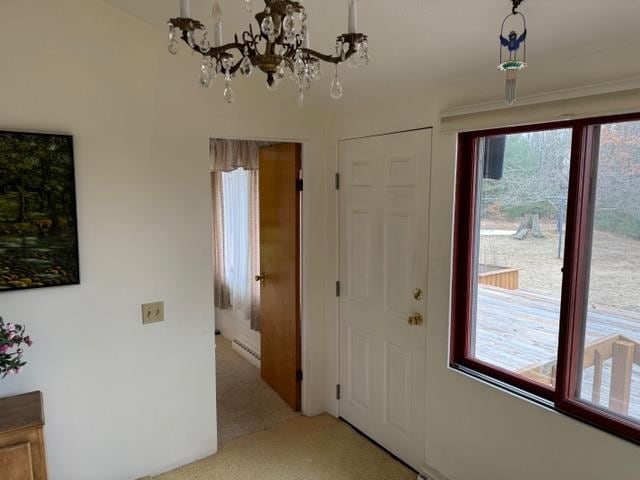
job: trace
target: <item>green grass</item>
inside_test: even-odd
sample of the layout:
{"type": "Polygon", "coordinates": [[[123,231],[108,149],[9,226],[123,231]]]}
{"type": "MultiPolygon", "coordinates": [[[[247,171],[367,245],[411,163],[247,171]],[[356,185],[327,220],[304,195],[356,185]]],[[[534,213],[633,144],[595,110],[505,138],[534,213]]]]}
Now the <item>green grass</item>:
{"type": "Polygon", "coordinates": [[[538,202],[529,204],[516,206],[512,207],[506,207],[502,210],[506,216],[512,219],[519,219],[526,214],[539,214],[541,218],[556,218],[558,213],[556,209],[552,205],[547,202],[538,202]]]}

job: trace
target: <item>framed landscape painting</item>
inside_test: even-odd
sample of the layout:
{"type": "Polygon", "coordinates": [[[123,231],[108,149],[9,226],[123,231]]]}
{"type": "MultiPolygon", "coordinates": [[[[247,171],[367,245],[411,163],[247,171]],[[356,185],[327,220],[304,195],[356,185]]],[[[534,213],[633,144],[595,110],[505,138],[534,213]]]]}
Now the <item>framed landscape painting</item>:
{"type": "Polygon", "coordinates": [[[79,284],[79,270],[73,141],[72,136],[64,135],[0,131],[0,293],[13,290],[79,284]]]}

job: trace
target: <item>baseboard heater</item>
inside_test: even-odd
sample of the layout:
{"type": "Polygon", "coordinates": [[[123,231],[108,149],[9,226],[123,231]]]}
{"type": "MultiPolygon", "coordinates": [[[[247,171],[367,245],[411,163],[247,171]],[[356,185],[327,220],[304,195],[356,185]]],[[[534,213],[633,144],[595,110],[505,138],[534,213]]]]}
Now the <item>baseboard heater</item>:
{"type": "Polygon", "coordinates": [[[233,350],[235,351],[252,364],[258,368],[260,368],[261,362],[261,356],[254,349],[238,338],[234,338],[232,345],[233,350]]]}

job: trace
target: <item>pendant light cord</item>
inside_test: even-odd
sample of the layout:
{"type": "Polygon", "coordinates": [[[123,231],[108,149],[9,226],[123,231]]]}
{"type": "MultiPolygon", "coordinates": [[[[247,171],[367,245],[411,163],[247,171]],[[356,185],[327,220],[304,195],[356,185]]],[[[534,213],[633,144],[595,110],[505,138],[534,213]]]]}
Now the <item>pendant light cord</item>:
{"type": "Polygon", "coordinates": [[[512,14],[515,15],[518,13],[517,10],[519,7],[524,1],[525,0],[512,0],[513,6],[512,10],[512,14]]]}

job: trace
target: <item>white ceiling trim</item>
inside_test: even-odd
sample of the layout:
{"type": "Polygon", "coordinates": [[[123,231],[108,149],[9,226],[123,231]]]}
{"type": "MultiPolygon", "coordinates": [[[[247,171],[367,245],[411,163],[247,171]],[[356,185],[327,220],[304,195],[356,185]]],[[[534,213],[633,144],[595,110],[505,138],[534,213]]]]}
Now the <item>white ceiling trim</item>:
{"type": "MultiPolygon", "coordinates": [[[[519,107],[526,106],[597,95],[622,92],[632,90],[640,89],[640,77],[625,80],[558,90],[526,96],[518,98],[517,102],[514,107],[519,107]]],[[[513,107],[506,106],[504,101],[496,101],[452,108],[440,112],[440,119],[444,120],[448,118],[494,111],[507,110],[513,107]]],[[[566,119],[572,118],[575,114],[571,112],[566,112],[566,119]]]]}

